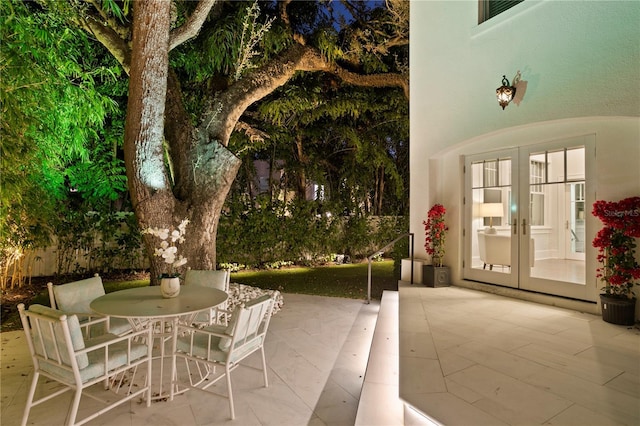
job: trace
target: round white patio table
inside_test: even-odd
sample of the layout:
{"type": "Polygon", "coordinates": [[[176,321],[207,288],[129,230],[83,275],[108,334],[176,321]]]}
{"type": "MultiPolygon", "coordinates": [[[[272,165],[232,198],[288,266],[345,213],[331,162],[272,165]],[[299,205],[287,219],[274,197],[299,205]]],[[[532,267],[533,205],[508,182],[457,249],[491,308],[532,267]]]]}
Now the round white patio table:
{"type": "Polygon", "coordinates": [[[181,320],[188,322],[199,312],[213,308],[225,302],[228,297],[227,293],[218,289],[195,285],[181,286],[179,296],[172,298],[163,298],[159,286],[140,287],[113,292],[97,298],[90,303],[90,308],[98,314],[127,319],[135,330],[145,327],[153,327],[154,337],[158,337],[160,353],[153,358],[160,361],[160,368],[154,376],[159,376],[158,392],[152,395],[152,399],[166,399],[169,395],[169,390],[163,390],[164,358],[173,354],[165,355],[165,343],[172,334],[166,330],[181,320]]]}

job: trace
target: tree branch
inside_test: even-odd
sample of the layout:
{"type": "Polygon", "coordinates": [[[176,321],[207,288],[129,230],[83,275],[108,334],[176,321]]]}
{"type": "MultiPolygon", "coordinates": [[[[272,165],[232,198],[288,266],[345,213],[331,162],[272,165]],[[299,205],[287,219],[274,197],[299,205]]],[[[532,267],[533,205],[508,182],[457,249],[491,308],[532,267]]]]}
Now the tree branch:
{"type": "Polygon", "coordinates": [[[278,7],[281,19],[286,25],[286,26],[290,28],[290,21],[289,16],[287,10],[288,5],[290,4],[292,0],[280,0],[278,3],[278,7]]]}
{"type": "Polygon", "coordinates": [[[177,28],[171,31],[169,45],[169,51],[170,51],[179,45],[196,36],[199,32],[212,7],[213,7],[217,0],[200,0],[194,11],[184,24],[177,28]]]}
{"type": "Polygon", "coordinates": [[[326,60],[317,49],[307,48],[304,57],[300,64],[299,71],[323,71],[335,75],[344,82],[355,86],[370,87],[401,87],[406,98],[409,99],[409,84],[408,77],[402,74],[397,73],[363,74],[354,73],[343,68],[326,60]]]}
{"type": "Polygon", "coordinates": [[[334,74],[348,84],[366,87],[401,87],[407,99],[409,98],[409,83],[406,75],[391,73],[364,75],[356,74],[326,60],[316,48],[295,44],[288,49],[280,56],[274,59],[262,67],[248,74],[217,97],[204,114],[200,129],[208,134],[211,138],[227,145],[230,135],[241,116],[250,105],[268,95],[287,82],[298,71],[315,72],[319,71],[334,74]]]}
{"type": "Polygon", "coordinates": [[[263,131],[253,127],[247,123],[242,121],[238,121],[235,126],[235,130],[243,132],[249,137],[251,142],[264,142],[265,139],[270,139],[270,135],[263,131]]]}
{"type": "Polygon", "coordinates": [[[338,66],[334,66],[324,70],[325,71],[339,77],[343,82],[357,86],[368,87],[401,87],[406,98],[409,99],[409,85],[408,78],[402,74],[392,73],[387,73],[366,75],[356,74],[338,66]]]}
{"type": "Polygon", "coordinates": [[[71,4],[67,3],[53,1],[39,0],[39,3],[45,7],[53,9],[69,19],[74,25],[95,37],[98,42],[105,46],[118,62],[122,65],[125,72],[129,75],[131,56],[131,48],[129,44],[131,37],[131,31],[129,26],[121,25],[117,19],[108,16],[106,12],[99,7],[99,3],[92,0],[85,1],[91,6],[82,8],[75,3],[71,4]]]}
{"type": "Polygon", "coordinates": [[[298,43],[302,45],[306,45],[306,39],[302,34],[294,32],[291,26],[289,15],[287,9],[289,5],[293,0],[278,0],[278,8],[280,17],[292,35],[293,39],[298,43]]]}
{"type": "Polygon", "coordinates": [[[127,40],[123,39],[119,32],[127,32],[123,27],[117,30],[108,25],[104,25],[98,20],[91,16],[87,18],[76,17],[75,21],[78,26],[96,37],[99,42],[106,47],[113,56],[122,66],[125,72],[129,75],[131,58],[131,48],[127,40]]]}

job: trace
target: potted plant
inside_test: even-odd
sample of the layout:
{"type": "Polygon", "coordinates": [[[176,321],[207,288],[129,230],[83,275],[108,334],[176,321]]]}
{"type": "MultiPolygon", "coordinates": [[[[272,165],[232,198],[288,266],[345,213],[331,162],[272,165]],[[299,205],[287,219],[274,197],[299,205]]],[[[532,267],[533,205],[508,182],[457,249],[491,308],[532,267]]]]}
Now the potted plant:
{"type": "Polygon", "coordinates": [[[606,284],[602,289],[604,293],[600,295],[602,309],[603,321],[623,325],[633,325],[635,321],[635,310],[636,298],[633,289],[640,277],[640,265],[636,257],[636,238],[640,238],[640,197],[630,197],[617,202],[596,201],[593,206],[593,215],[597,217],[603,222],[604,226],[598,233],[592,243],[594,247],[598,249],[598,261],[601,265],[597,270],[597,277],[606,284]]]}
{"type": "Polygon", "coordinates": [[[187,263],[187,258],[177,254],[178,248],[177,246],[185,241],[184,235],[186,231],[186,227],[189,222],[186,218],[178,225],[177,229],[159,228],[154,228],[148,227],[141,232],[146,233],[154,236],[160,239],[160,246],[155,249],[154,255],[163,258],[165,263],[169,265],[168,272],[160,275],[160,281],[161,293],[164,298],[172,298],[179,295],[180,289],[179,273],[173,270],[187,263]]]}
{"type": "Polygon", "coordinates": [[[431,265],[425,265],[423,268],[423,279],[425,284],[430,287],[446,286],[450,285],[450,279],[449,268],[443,265],[443,261],[445,253],[445,245],[446,231],[448,231],[448,227],[445,222],[446,208],[440,204],[434,204],[428,212],[427,220],[422,222],[425,228],[425,247],[426,251],[431,257],[431,265]]]}

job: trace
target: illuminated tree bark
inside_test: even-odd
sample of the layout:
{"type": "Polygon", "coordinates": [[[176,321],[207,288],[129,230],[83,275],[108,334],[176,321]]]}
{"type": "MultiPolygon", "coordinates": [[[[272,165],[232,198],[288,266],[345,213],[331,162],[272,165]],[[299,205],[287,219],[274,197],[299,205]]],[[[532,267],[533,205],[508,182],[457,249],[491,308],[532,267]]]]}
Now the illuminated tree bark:
{"type": "MultiPolygon", "coordinates": [[[[171,224],[175,203],[164,168],[163,153],[163,136],[168,67],[168,50],[170,15],[170,3],[165,1],[141,1],[136,4],[133,22],[133,37],[124,149],[128,182],[133,205],[139,221],[142,225],[149,224],[171,224]]],[[[158,264],[159,259],[152,255],[151,262],[152,277],[156,277],[163,265],[158,264]]],[[[153,254],[153,237],[145,235],[145,245],[153,254]]]]}

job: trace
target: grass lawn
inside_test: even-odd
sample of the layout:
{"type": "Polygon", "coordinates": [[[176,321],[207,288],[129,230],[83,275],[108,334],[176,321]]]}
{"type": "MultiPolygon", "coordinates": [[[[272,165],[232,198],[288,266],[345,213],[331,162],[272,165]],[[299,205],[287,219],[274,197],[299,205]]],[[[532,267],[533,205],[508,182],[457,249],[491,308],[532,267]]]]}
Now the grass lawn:
{"type": "MultiPolygon", "coordinates": [[[[368,263],[360,263],[317,267],[297,267],[274,270],[246,271],[231,273],[231,282],[244,284],[266,289],[276,289],[286,293],[294,293],[362,299],[367,299],[368,263]]],[[[393,261],[372,262],[372,298],[380,300],[383,290],[397,290],[397,280],[393,275],[393,261]]]]}
{"type": "MultiPolygon", "coordinates": [[[[317,267],[292,267],[273,270],[255,270],[235,272],[231,274],[231,282],[244,284],[265,289],[274,289],[286,293],[293,293],[362,299],[367,299],[368,263],[352,264],[336,265],[317,267]]],[[[372,262],[372,299],[380,299],[383,290],[397,290],[397,280],[393,275],[393,260],[372,262]]],[[[123,281],[109,281],[105,280],[104,285],[107,293],[128,288],[149,285],[149,280],[123,281]]]]}

